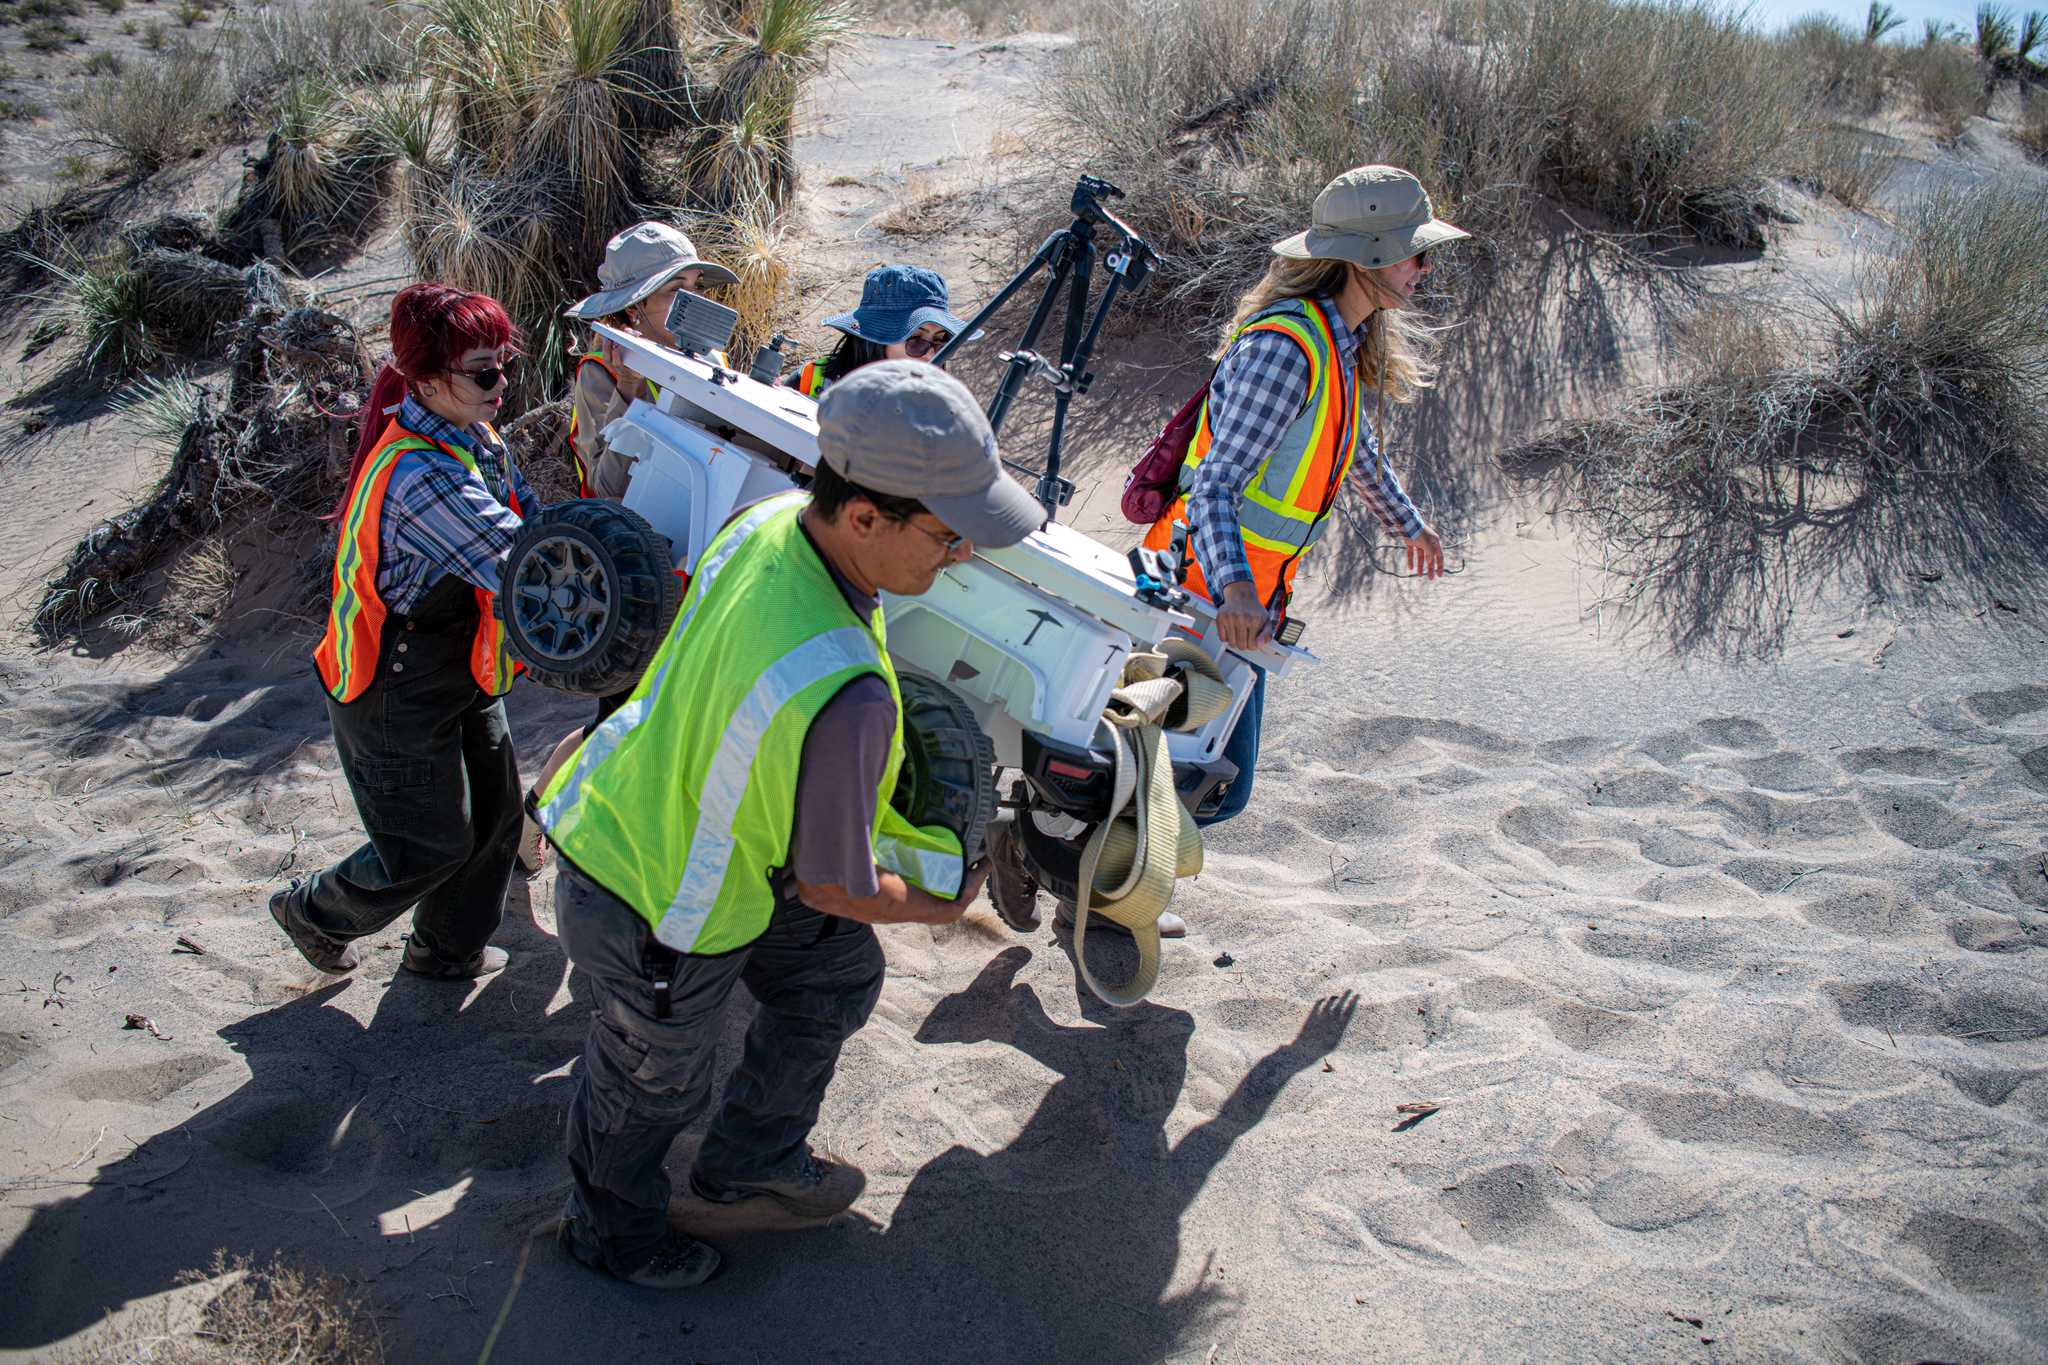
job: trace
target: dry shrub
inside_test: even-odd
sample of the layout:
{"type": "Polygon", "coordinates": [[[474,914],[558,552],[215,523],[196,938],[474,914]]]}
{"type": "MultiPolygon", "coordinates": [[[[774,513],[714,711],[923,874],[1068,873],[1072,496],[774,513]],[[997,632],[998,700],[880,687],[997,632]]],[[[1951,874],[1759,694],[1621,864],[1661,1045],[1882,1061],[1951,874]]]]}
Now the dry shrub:
{"type": "Polygon", "coordinates": [[[1852,208],[1869,208],[1876,204],[1896,169],[1898,158],[1868,132],[1850,125],[1824,125],[1809,130],[1802,150],[1794,162],[1793,175],[1852,208]]]}
{"type": "Polygon", "coordinates": [[[1898,251],[1871,269],[1853,302],[1826,306],[1815,322],[1820,335],[1794,344],[1757,313],[1707,317],[1688,337],[1677,383],[1636,397],[1612,416],[1572,423],[1503,457],[1516,471],[1554,471],[1571,508],[1596,533],[1628,601],[1650,605],[1683,644],[1701,644],[1728,625],[1728,609],[1743,617],[1739,649],[1775,648],[1809,577],[1857,582],[1882,591],[1888,582],[1945,562],[1959,577],[1991,583],[2012,602],[2030,590],[2048,556],[2048,417],[2038,399],[2048,384],[2048,191],[1994,186],[1961,193],[1940,191],[1903,216],[1898,251]]]}
{"type": "Polygon", "coordinates": [[[1517,233],[1539,192],[1596,211],[1630,231],[1683,233],[1749,248],[1763,244],[1758,199],[1764,177],[1788,169],[1809,99],[1797,56],[1702,3],[1655,7],[1601,0],[1464,0],[1448,21],[1427,25],[1403,11],[1325,0],[1161,0],[1134,16],[1126,6],[1100,0],[1084,23],[1081,43],[1042,94],[1051,142],[1086,147],[1087,167],[1125,186],[1131,214],[1170,254],[1160,298],[1214,311],[1266,244],[1302,226],[1315,193],[1336,173],[1365,159],[1405,165],[1423,178],[1444,214],[1495,240],[1517,233]]]}
{"type": "Polygon", "coordinates": [[[167,1302],[125,1324],[113,1326],[55,1357],[55,1365],[331,1365],[380,1365],[385,1358],[380,1333],[359,1291],[337,1276],[287,1263],[280,1255],[259,1269],[246,1258],[218,1252],[207,1271],[186,1271],[179,1276],[180,1284],[220,1283],[218,1291],[196,1314],[167,1302]]]}
{"type": "MultiPolygon", "coordinates": [[[[1884,101],[1888,51],[1875,40],[1853,33],[1843,22],[1823,12],[1801,17],[1786,29],[1782,41],[1809,68],[1812,90],[1828,107],[1859,116],[1874,114],[1884,101]]],[[[1896,24],[1895,16],[1885,15],[1881,21],[1896,24]]]]}
{"type": "Polygon", "coordinates": [[[2015,141],[2036,158],[2048,161],[2048,96],[2036,91],[2028,93],[2019,118],[2011,133],[2015,141]]]}
{"type": "Polygon", "coordinates": [[[218,63],[212,54],[180,42],[157,60],[139,65],[119,76],[89,82],[73,109],[73,120],[80,142],[120,155],[131,173],[147,174],[172,161],[188,157],[225,113],[225,91],[218,63]]]}
{"type": "Polygon", "coordinates": [[[1941,141],[1952,143],[1961,138],[1972,118],[1983,114],[1987,105],[1986,85],[1975,60],[1966,49],[1950,42],[1933,42],[1900,51],[1898,58],[1902,74],[1911,87],[1918,110],[1934,126],[1941,141]]]}
{"type": "Polygon", "coordinates": [[[765,208],[730,218],[712,220],[706,237],[715,255],[739,276],[739,282],[723,290],[718,297],[741,314],[727,355],[741,369],[749,367],[758,348],[768,343],[789,319],[785,317],[793,268],[787,233],[765,208]]]}

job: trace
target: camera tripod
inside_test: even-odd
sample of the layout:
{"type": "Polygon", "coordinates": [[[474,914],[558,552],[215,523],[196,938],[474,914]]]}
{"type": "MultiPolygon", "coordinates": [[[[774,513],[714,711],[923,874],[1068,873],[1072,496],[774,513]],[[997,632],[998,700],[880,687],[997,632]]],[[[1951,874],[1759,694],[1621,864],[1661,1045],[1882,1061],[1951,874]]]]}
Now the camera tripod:
{"type": "Polygon", "coordinates": [[[1131,228],[1103,206],[1103,199],[1122,198],[1124,191],[1097,176],[1080,176],[1071,201],[1073,223],[1049,236],[1030,261],[933,358],[940,366],[1043,269],[1051,274],[1015,349],[999,353],[1007,368],[986,409],[992,430],[999,431],[1027,375],[1044,378],[1054,392],[1054,411],[1044,470],[1038,471],[1015,465],[1021,472],[1039,475],[1034,493],[1049,517],[1071,500],[1075,484],[1059,475],[1067,406],[1074,395],[1086,393],[1095,376],[1087,366],[1112,303],[1120,291],[1140,289],[1162,258],[1131,228]],[[1062,341],[1057,364],[1038,353],[1035,346],[1064,285],[1068,297],[1062,341]],[[1090,314],[1088,303],[1098,253],[1095,237],[1100,228],[1112,236],[1101,263],[1111,277],[1090,314]]]}

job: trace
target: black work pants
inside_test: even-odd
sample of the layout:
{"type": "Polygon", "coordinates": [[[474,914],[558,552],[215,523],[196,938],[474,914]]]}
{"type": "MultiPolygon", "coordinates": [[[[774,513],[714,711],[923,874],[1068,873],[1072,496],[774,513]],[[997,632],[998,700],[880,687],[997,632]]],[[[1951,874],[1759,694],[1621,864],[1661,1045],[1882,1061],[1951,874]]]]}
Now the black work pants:
{"type": "Polygon", "coordinates": [[[477,613],[467,585],[451,578],[430,592],[418,615],[387,617],[375,680],[353,703],[327,699],[338,754],[369,841],[337,864],[315,874],[294,890],[309,923],[343,941],[374,934],[414,908],[413,939],[442,962],[464,962],[484,947],[500,923],[515,860],[521,813],[517,761],[503,702],[479,690],[468,666],[477,613]]]}
{"type": "Polygon", "coordinates": [[[617,1274],[642,1266],[664,1234],[671,1188],[664,1164],[670,1145],[706,1108],[722,1010],[736,982],[744,982],[757,1003],[743,1052],[696,1159],[695,1172],[713,1183],[741,1183],[791,1174],[799,1166],[844,1041],[865,1023],[883,988],[884,958],[874,931],[866,924],[822,914],[790,899],[779,904],[765,933],[746,948],[718,956],[680,956],[661,948],[638,913],[563,860],[555,883],[558,929],[565,952],[590,981],[594,1016],[567,1121],[565,1147],[575,1184],[569,1202],[570,1234],[586,1257],[598,1256],[617,1274]],[[662,1018],[655,987],[670,981],[669,1016],[662,1018]]]}

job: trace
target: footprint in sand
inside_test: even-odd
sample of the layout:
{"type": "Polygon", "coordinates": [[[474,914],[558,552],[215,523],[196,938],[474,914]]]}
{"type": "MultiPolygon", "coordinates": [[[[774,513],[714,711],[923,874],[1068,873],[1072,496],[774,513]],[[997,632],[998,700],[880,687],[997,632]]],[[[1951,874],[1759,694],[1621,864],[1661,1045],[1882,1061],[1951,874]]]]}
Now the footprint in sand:
{"type": "Polygon", "coordinates": [[[1904,843],[1922,849],[1943,848],[1960,841],[1968,832],[1967,823],[1943,802],[1915,792],[1885,788],[1864,794],[1861,804],[1872,824],[1904,843]]]}
{"type": "Polygon", "coordinates": [[[1971,1294],[2035,1301],[2048,1292],[2048,1236],[2037,1230],[2019,1230],[2000,1223],[1938,1211],[1925,1211],[1915,1214],[1898,1235],[1898,1243],[1922,1253],[1949,1283],[1971,1294]]]}
{"type": "Polygon", "coordinates": [[[2048,986],[2015,972],[1989,970],[1943,991],[1897,979],[1831,983],[1824,987],[1845,1023],[1899,1034],[1948,1037],[1984,1044],[2027,1040],[2048,1036],[2048,986]]]}

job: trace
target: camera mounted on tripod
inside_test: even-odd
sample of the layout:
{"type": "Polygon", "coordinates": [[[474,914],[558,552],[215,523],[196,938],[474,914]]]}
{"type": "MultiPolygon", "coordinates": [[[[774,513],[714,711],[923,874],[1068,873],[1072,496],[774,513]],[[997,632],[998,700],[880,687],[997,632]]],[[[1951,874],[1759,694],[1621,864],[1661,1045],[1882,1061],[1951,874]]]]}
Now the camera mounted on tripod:
{"type": "Polygon", "coordinates": [[[1006,371],[986,408],[992,431],[998,431],[1026,378],[1043,377],[1053,390],[1054,409],[1045,464],[1033,492],[1050,517],[1071,499],[1075,484],[1059,474],[1067,407],[1074,395],[1087,393],[1094,376],[1087,365],[1112,304],[1121,291],[1141,288],[1162,260],[1143,238],[1105,206],[1104,200],[1122,198],[1124,191],[1101,177],[1081,175],[1070,200],[1073,222],[1048,237],[1030,261],[932,359],[940,367],[1042,269],[1050,275],[1016,346],[1002,353],[1006,371]],[[1061,346],[1056,360],[1037,351],[1038,339],[1062,293],[1066,294],[1061,346]],[[1098,259],[1109,278],[1091,306],[1092,275],[1098,259]],[[1096,243],[1098,230],[1112,236],[1105,252],[1096,243]]]}

